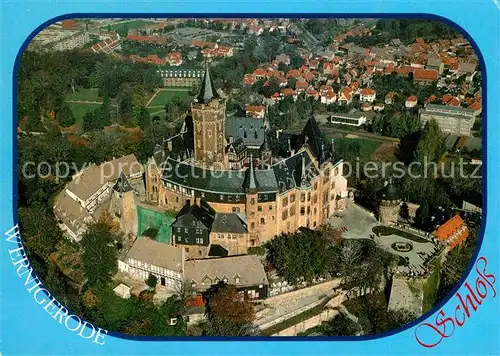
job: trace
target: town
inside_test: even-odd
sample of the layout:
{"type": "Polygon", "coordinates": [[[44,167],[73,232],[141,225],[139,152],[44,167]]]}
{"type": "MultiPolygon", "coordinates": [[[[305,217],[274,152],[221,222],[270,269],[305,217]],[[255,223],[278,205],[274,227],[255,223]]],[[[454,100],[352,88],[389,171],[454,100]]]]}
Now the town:
{"type": "Polygon", "coordinates": [[[455,29],[435,21],[400,19],[64,19],[37,33],[23,55],[18,74],[18,196],[20,232],[31,263],[49,291],[71,310],[100,328],[138,336],[342,336],[371,335],[398,328],[429,311],[452,290],[465,271],[475,249],[481,224],[482,204],[481,155],[482,143],[482,94],[480,61],[471,44],[455,29]]]}

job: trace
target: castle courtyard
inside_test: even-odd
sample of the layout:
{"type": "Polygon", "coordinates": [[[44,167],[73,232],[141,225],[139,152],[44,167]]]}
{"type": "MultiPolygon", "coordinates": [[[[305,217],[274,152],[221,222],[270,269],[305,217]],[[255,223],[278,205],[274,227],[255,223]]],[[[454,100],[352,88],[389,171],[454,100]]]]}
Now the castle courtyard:
{"type": "Polygon", "coordinates": [[[424,260],[435,253],[435,246],[431,241],[425,242],[417,242],[401,236],[393,234],[385,236],[376,236],[372,229],[377,226],[382,226],[378,221],[373,213],[350,201],[347,209],[332,216],[329,220],[330,224],[336,228],[344,228],[344,238],[349,239],[370,239],[370,235],[378,246],[386,251],[404,258],[408,258],[409,262],[408,266],[400,266],[399,271],[404,274],[408,274],[411,270],[417,273],[422,273],[425,271],[424,260]],[[411,249],[408,251],[394,249],[392,246],[398,243],[405,245],[411,245],[411,249]]]}

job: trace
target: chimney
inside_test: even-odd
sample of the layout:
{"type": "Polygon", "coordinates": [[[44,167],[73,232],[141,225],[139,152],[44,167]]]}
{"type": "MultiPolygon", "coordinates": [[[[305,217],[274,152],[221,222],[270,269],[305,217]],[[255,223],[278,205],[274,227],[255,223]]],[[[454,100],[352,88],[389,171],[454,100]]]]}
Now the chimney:
{"type": "Polygon", "coordinates": [[[172,149],[172,140],[168,140],[167,143],[167,147],[169,151],[172,151],[173,147],[172,149]]]}

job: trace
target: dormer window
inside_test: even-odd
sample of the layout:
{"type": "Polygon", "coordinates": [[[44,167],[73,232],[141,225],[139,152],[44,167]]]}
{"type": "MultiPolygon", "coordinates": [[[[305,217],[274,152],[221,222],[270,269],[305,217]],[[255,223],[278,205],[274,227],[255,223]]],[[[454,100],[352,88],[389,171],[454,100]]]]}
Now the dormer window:
{"type": "Polygon", "coordinates": [[[240,276],[238,275],[237,274],[234,278],[235,284],[239,284],[240,282],[240,276]]]}
{"type": "Polygon", "coordinates": [[[208,275],[204,275],[206,276],[202,279],[202,285],[208,285],[208,286],[212,285],[212,281],[210,277],[208,275]]]}
{"type": "Polygon", "coordinates": [[[228,279],[227,276],[224,275],[222,280],[223,280],[224,283],[228,283],[228,279]]]}
{"type": "Polygon", "coordinates": [[[196,288],[197,284],[193,279],[191,282],[191,286],[192,288],[196,288]]]}
{"type": "Polygon", "coordinates": [[[217,276],[214,280],[214,283],[217,284],[221,281],[220,280],[217,276]]]}

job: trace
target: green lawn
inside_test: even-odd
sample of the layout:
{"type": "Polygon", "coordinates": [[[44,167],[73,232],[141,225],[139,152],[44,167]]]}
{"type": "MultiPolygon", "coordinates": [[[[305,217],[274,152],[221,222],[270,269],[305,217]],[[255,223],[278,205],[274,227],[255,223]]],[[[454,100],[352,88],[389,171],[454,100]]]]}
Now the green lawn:
{"type": "Polygon", "coordinates": [[[335,141],[344,142],[354,141],[358,143],[360,151],[359,152],[361,157],[369,158],[371,155],[382,143],[378,141],[362,138],[347,138],[343,137],[345,138],[336,138],[335,141]]]}
{"type": "Polygon", "coordinates": [[[87,111],[89,111],[97,109],[101,104],[78,103],[77,103],[68,103],[69,106],[78,124],[83,118],[83,117],[87,111]]]}
{"type": "Polygon", "coordinates": [[[425,243],[429,241],[425,239],[412,234],[408,232],[397,229],[387,226],[375,226],[372,230],[375,234],[379,234],[383,236],[395,235],[420,243],[425,243]]]}
{"type": "Polygon", "coordinates": [[[149,103],[148,108],[155,107],[160,107],[160,109],[169,101],[176,96],[183,100],[187,102],[191,102],[191,97],[189,94],[189,88],[165,88],[160,91],[154,96],[153,100],[149,103]]]}
{"type": "MultiPolygon", "coordinates": [[[[141,28],[148,25],[152,24],[155,22],[140,20],[133,20],[131,21],[123,22],[109,25],[110,30],[120,32],[125,32],[126,29],[132,29],[141,28]]],[[[108,28],[108,24],[103,27],[108,28]]]]}
{"type": "Polygon", "coordinates": [[[78,91],[74,92],[76,93],[67,94],[65,98],[66,101],[87,101],[98,102],[102,102],[102,98],[98,96],[98,89],[94,88],[90,88],[88,89],[82,89],[78,91]]]}

